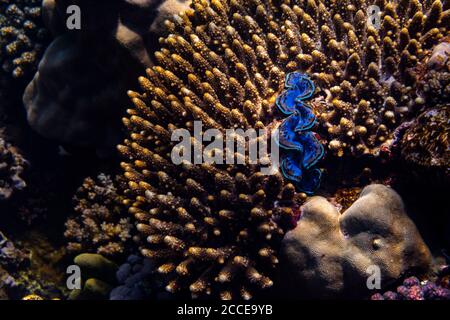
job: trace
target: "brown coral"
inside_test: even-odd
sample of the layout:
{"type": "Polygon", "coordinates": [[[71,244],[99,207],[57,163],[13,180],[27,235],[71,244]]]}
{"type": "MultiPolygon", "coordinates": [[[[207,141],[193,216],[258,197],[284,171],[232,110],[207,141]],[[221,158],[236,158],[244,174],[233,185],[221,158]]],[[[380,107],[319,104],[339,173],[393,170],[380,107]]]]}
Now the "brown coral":
{"type": "Polygon", "coordinates": [[[91,178],[86,178],[74,197],[76,214],[67,220],[66,225],[66,230],[64,234],[68,241],[68,250],[74,252],[95,252],[109,257],[124,254],[131,237],[132,224],[130,223],[130,219],[123,215],[122,197],[117,194],[117,180],[113,181],[108,175],[100,174],[95,180],[91,178]]]}
{"type": "Polygon", "coordinates": [[[178,128],[185,128],[192,132],[193,120],[201,120],[205,128],[269,128],[278,120],[273,103],[283,88],[286,73],[299,70],[310,75],[318,86],[320,96],[313,104],[329,148],[335,155],[376,153],[381,145],[390,139],[394,128],[407,116],[416,100],[416,94],[412,88],[416,80],[412,67],[447,33],[448,13],[440,1],[422,3],[416,0],[395,2],[375,1],[382,11],[382,25],[379,31],[367,24],[367,1],[273,0],[194,0],[191,9],[166,24],[171,34],[160,41],[163,48],[155,55],[159,65],[147,70],[147,76],[139,79],[143,93],[128,92],[134,104],[124,121],[130,136],[118,149],[128,159],[122,166],[129,183],[128,200],[124,201],[139,222],[138,229],[147,239],[148,243],[142,251],[144,255],[161,261],[157,271],[167,276],[167,290],[174,292],[189,288],[193,296],[218,295],[223,299],[252,297],[254,291],[272,286],[270,276],[277,263],[278,241],[285,232],[275,218],[292,215],[292,206],[301,199],[292,185],[285,183],[280,175],[266,176],[259,175],[257,166],[173,165],[170,159],[172,132],[178,128]]]}

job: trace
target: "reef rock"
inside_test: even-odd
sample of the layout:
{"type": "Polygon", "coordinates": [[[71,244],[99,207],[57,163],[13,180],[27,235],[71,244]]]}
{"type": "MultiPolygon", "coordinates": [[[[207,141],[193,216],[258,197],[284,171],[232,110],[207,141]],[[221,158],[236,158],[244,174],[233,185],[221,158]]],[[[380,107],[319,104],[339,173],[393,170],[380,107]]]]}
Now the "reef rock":
{"type": "Polygon", "coordinates": [[[140,70],[152,65],[151,53],[163,31],[152,25],[159,14],[166,17],[188,7],[186,2],[169,1],[172,5],[164,5],[163,1],[117,1],[113,3],[101,1],[60,1],[46,0],[43,5],[45,22],[56,37],[44,55],[33,81],[28,85],[23,98],[29,123],[37,132],[46,137],[67,144],[85,147],[93,147],[101,151],[108,152],[118,142],[121,135],[120,120],[127,99],[126,90],[134,86],[140,70]],[[77,4],[81,9],[81,30],[67,30],[65,26],[67,17],[66,8],[71,4],[77,4]]]}
{"type": "Polygon", "coordinates": [[[287,233],[282,243],[280,263],[282,267],[280,275],[283,288],[290,298],[352,298],[370,295],[367,284],[368,278],[373,274],[375,265],[380,271],[382,288],[411,270],[426,271],[431,263],[431,255],[414,224],[407,215],[401,198],[394,190],[382,185],[370,185],[363,190],[358,200],[342,214],[323,197],[314,197],[302,207],[302,215],[295,229],[287,233]]]}

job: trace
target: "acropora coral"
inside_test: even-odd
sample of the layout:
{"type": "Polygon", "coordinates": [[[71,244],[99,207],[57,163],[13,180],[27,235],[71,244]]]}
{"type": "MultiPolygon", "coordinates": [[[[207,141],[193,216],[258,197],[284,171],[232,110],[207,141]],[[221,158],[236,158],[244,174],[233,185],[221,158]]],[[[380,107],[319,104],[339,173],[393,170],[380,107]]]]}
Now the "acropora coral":
{"type": "Polygon", "coordinates": [[[331,156],[378,154],[380,147],[391,140],[396,127],[428,102],[413,89],[417,79],[414,67],[430,55],[433,49],[448,33],[449,18],[448,5],[438,1],[405,0],[400,2],[374,1],[382,9],[380,30],[368,23],[367,9],[370,1],[268,0],[194,0],[190,9],[165,23],[170,36],[160,39],[161,49],[155,55],[158,65],[147,70],[146,77],[139,78],[142,93],[130,91],[129,95],[134,104],[124,121],[129,137],[118,147],[126,160],[122,164],[129,187],[125,203],[138,222],[138,229],[148,242],[142,250],[143,255],[160,261],[158,272],[167,275],[167,290],[173,292],[189,288],[194,297],[219,295],[222,299],[241,298],[248,299],[261,289],[272,287],[272,270],[278,263],[277,254],[279,242],[286,230],[279,216],[292,218],[293,210],[306,196],[300,193],[280,175],[261,176],[257,166],[191,165],[174,166],[170,160],[171,134],[175,129],[184,128],[192,132],[193,120],[201,120],[205,128],[223,129],[236,127],[276,129],[283,117],[274,105],[284,88],[286,75],[291,72],[300,72],[310,76],[317,88],[311,107],[318,120],[318,130],[331,156]]]}
{"type": "Polygon", "coordinates": [[[16,79],[26,77],[31,77],[36,68],[44,49],[47,35],[41,17],[41,0],[19,0],[15,1],[7,0],[3,0],[0,4],[0,56],[1,78],[2,82],[7,81],[4,73],[11,77],[16,79]]]}
{"type": "Polygon", "coordinates": [[[123,214],[124,208],[122,205],[123,198],[117,193],[118,181],[105,174],[100,174],[96,179],[86,178],[74,197],[75,209],[74,207],[75,214],[68,219],[65,225],[66,229],[64,234],[68,242],[67,247],[69,251],[78,253],[85,252],[98,253],[109,257],[113,257],[126,253],[126,249],[131,240],[131,231],[133,227],[129,217],[123,214]]]}
{"type": "Polygon", "coordinates": [[[0,200],[9,199],[15,192],[23,190],[27,185],[24,179],[23,175],[28,163],[21,154],[18,149],[6,141],[5,141],[3,133],[0,133],[0,200]]]}

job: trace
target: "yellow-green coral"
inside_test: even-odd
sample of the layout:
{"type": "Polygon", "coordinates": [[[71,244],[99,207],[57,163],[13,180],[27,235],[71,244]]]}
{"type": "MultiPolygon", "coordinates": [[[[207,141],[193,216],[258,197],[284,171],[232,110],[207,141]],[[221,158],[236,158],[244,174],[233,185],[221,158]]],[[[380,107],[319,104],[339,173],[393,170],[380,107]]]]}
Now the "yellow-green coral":
{"type": "Polygon", "coordinates": [[[139,222],[138,229],[147,240],[142,249],[143,255],[161,261],[157,270],[167,278],[167,290],[175,292],[189,288],[193,296],[218,295],[223,299],[251,298],[257,290],[272,286],[271,276],[278,261],[276,257],[279,240],[285,231],[278,219],[292,216],[292,207],[302,199],[291,184],[287,184],[280,175],[262,176],[258,171],[258,166],[192,165],[175,166],[170,159],[172,132],[179,127],[193,131],[193,120],[201,120],[205,128],[272,128],[280,121],[273,103],[283,88],[287,72],[298,71],[310,75],[319,88],[313,107],[320,120],[320,127],[333,155],[377,153],[379,147],[391,139],[393,129],[409,115],[414,105],[426,103],[414,91],[416,76],[413,68],[447,33],[448,9],[439,1],[402,0],[398,2],[374,1],[381,9],[381,30],[368,26],[366,10],[370,1],[272,0],[194,0],[191,10],[180,14],[166,24],[171,34],[160,41],[162,48],[155,55],[159,65],[147,70],[147,75],[139,79],[143,93],[128,92],[135,106],[123,121],[130,135],[119,148],[126,160],[122,164],[129,187],[125,203],[139,222]]]}

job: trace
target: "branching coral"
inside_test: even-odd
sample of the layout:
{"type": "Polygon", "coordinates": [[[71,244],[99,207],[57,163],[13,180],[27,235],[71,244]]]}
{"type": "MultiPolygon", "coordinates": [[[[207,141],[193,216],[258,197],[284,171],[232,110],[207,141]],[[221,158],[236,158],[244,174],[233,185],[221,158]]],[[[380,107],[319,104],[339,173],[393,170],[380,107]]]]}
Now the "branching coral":
{"type": "Polygon", "coordinates": [[[8,199],[12,196],[14,192],[22,190],[26,187],[26,183],[23,179],[23,175],[24,171],[27,166],[27,162],[15,147],[5,141],[3,135],[0,135],[0,200],[8,199]]]}
{"type": "Polygon", "coordinates": [[[74,198],[76,215],[68,219],[66,226],[65,237],[69,240],[68,247],[69,251],[78,252],[95,252],[109,257],[124,254],[131,237],[131,233],[132,225],[129,218],[126,218],[123,214],[122,198],[117,194],[117,180],[113,181],[110,177],[101,173],[96,180],[90,178],[86,178],[74,198]]]}
{"type": "MultiPolygon", "coordinates": [[[[2,70],[14,78],[30,77],[37,67],[46,39],[46,32],[41,19],[41,0],[21,0],[15,1],[5,0],[0,2],[0,66],[2,70]]],[[[7,81],[3,77],[2,81],[7,81]]]]}
{"type": "Polygon", "coordinates": [[[129,183],[128,198],[125,203],[139,222],[138,229],[147,239],[148,244],[142,250],[143,255],[161,261],[157,271],[167,275],[167,291],[176,291],[189,288],[193,296],[218,295],[223,299],[251,297],[256,290],[272,286],[271,271],[277,264],[278,241],[286,231],[276,218],[292,216],[292,208],[302,197],[280,175],[262,176],[255,165],[241,166],[204,164],[175,166],[170,159],[173,143],[170,138],[175,129],[184,128],[193,133],[193,120],[202,120],[205,129],[214,128],[222,132],[229,127],[275,129],[282,119],[275,105],[276,97],[283,91],[286,73],[299,71],[310,76],[318,87],[318,95],[311,104],[318,118],[322,132],[333,155],[377,153],[379,147],[390,139],[394,128],[415,109],[412,104],[424,104],[412,87],[417,80],[413,68],[447,34],[448,9],[439,1],[422,3],[416,0],[395,2],[376,1],[382,12],[381,30],[367,24],[368,1],[269,0],[194,0],[191,9],[165,24],[171,34],[160,41],[162,49],[155,55],[159,65],[147,70],[147,75],[139,79],[143,93],[128,92],[135,106],[124,121],[130,135],[118,149],[128,159],[122,165],[129,183]]]}

